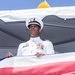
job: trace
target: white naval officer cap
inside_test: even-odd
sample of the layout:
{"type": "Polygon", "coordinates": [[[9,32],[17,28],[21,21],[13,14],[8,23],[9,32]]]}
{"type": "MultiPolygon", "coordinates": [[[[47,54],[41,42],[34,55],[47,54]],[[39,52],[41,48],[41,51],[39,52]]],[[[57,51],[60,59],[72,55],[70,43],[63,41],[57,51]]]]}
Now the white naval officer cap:
{"type": "Polygon", "coordinates": [[[42,31],[43,27],[43,21],[37,18],[31,18],[26,21],[26,26],[29,30],[29,25],[35,24],[36,25],[40,26],[42,31]]]}

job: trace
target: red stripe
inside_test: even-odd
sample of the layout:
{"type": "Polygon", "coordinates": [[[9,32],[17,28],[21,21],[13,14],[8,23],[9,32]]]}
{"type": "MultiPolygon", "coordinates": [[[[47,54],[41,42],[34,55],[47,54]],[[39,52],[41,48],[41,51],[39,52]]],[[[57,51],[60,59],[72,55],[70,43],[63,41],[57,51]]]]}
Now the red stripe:
{"type": "Polygon", "coordinates": [[[0,75],[59,75],[72,72],[75,72],[75,61],[72,61],[68,62],[64,62],[50,63],[36,66],[24,67],[16,67],[12,68],[14,67],[8,68],[0,68],[0,75]]]}

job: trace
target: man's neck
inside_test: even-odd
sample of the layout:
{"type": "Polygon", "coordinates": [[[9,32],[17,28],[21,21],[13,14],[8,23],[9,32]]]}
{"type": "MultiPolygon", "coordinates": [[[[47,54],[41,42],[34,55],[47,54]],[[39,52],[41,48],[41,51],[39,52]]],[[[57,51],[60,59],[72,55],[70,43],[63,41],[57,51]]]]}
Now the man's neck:
{"type": "Polygon", "coordinates": [[[31,36],[30,40],[33,41],[37,46],[40,42],[41,43],[44,41],[39,37],[32,38],[31,36]]]}

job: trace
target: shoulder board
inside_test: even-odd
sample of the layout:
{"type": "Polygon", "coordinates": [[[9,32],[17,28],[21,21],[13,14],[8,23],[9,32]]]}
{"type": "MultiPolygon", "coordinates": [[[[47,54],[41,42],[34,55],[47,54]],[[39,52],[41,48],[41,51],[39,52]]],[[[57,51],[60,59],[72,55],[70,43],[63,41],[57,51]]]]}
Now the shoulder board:
{"type": "Polygon", "coordinates": [[[50,40],[45,39],[45,41],[48,41],[49,43],[50,40]]]}

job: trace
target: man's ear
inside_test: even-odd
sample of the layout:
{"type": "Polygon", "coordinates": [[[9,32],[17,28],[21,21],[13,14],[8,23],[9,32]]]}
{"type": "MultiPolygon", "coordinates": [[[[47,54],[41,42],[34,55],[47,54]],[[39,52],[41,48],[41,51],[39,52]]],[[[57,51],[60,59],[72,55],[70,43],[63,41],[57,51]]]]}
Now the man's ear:
{"type": "Polygon", "coordinates": [[[39,32],[41,32],[41,29],[39,29],[39,32]]]}

